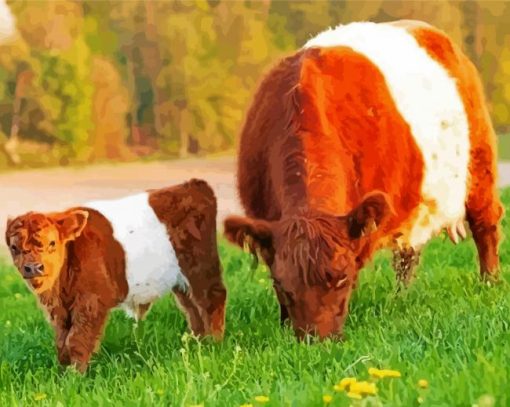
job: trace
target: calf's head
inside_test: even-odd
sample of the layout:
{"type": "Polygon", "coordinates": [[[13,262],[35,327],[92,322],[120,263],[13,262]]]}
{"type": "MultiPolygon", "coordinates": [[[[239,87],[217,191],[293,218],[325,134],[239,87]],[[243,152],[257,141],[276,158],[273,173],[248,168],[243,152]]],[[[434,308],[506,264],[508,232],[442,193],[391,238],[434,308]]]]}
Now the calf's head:
{"type": "Polygon", "coordinates": [[[81,210],[71,210],[66,212],[50,214],[35,213],[31,212],[7,221],[6,236],[6,242],[11,254],[14,263],[21,275],[37,293],[44,292],[52,287],[62,268],[66,259],[66,247],[67,243],[77,238],[82,232],[87,222],[88,212],[81,210]]]}
{"type": "Polygon", "coordinates": [[[242,247],[247,246],[253,254],[262,258],[270,268],[278,298],[287,308],[297,337],[301,337],[308,333],[323,337],[340,335],[348,308],[348,303],[358,272],[369,252],[374,230],[389,217],[392,211],[385,194],[381,192],[373,192],[365,197],[360,204],[347,215],[337,216],[312,212],[283,216],[280,220],[272,222],[240,217],[230,217],[225,220],[224,233],[230,241],[242,247]]]}

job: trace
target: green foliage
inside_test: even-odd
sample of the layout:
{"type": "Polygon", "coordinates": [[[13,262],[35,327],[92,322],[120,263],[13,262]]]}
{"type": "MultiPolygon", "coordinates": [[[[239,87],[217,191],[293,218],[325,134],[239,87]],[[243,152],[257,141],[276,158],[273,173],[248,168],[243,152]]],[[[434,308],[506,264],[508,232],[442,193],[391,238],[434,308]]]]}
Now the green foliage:
{"type": "Polygon", "coordinates": [[[54,126],[53,137],[69,148],[71,153],[74,157],[85,150],[88,144],[91,121],[91,101],[93,89],[90,82],[90,56],[88,48],[83,39],[79,37],[68,51],[42,51],[37,53],[36,57],[41,67],[41,72],[37,79],[36,85],[42,90],[41,100],[41,106],[45,109],[48,119],[54,126]]]}
{"type": "Polygon", "coordinates": [[[509,25],[502,23],[510,18],[510,9],[503,2],[459,1],[432,2],[332,0],[283,2],[274,0],[229,2],[225,0],[111,1],[6,1],[17,18],[18,37],[7,44],[0,44],[0,131],[9,135],[13,116],[14,94],[20,72],[28,69],[34,77],[21,96],[20,129],[21,141],[30,140],[51,145],[70,160],[92,160],[106,155],[96,147],[121,143],[108,158],[121,159],[129,148],[134,155],[156,154],[169,155],[192,153],[212,153],[231,149],[236,146],[237,136],[246,110],[255,89],[265,72],[281,57],[297,49],[309,38],[326,27],[358,20],[385,21],[402,18],[422,19],[444,30],[465,49],[480,70],[495,126],[499,132],[510,132],[510,52],[506,46],[510,37],[509,25]],[[94,57],[106,58],[116,72],[114,76],[121,79],[116,87],[121,95],[128,95],[128,105],[122,104],[123,120],[114,109],[110,109],[112,116],[96,114],[101,98],[94,98],[102,85],[91,76],[94,57]],[[97,137],[109,137],[107,132],[94,133],[94,129],[104,125],[99,120],[115,123],[115,137],[98,142],[97,137]]]}

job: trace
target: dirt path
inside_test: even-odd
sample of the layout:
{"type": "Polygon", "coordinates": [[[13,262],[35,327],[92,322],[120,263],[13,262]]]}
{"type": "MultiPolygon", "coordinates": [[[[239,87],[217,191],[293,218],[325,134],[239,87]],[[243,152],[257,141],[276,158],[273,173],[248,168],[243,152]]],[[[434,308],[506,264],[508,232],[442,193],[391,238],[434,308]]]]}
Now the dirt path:
{"type": "Polygon", "coordinates": [[[235,158],[223,158],[209,159],[193,159],[176,161],[125,164],[119,165],[101,165],[82,168],[58,168],[24,171],[0,174],[0,252],[5,253],[4,234],[7,217],[23,213],[30,210],[37,211],[49,211],[63,209],[86,202],[90,200],[115,198],[149,189],[172,185],[194,177],[207,180],[214,189],[218,199],[219,223],[230,213],[240,213],[235,184],[235,158]]]}
{"type": "MultiPolygon", "coordinates": [[[[218,198],[219,215],[217,220],[220,224],[226,215],[233,213],[242,213],[238,201],[235,184],[235,158],[224,158],[210,159],[194,159],[175,161],[92,166],[79,169],[61,168],[25,171],[0,174],[0,251],[6,250],[3,239],[7,217],[23,213],[30,210],[39,211],[48,211],[62,209],[91,200],[113,198],[147,189],[166,186],[181,182],[193,177],[206,179],[213,187],[218,198]]],[[[510,163],[501,163],[499,168],[500,186],[510,186],[510,163]]]]}

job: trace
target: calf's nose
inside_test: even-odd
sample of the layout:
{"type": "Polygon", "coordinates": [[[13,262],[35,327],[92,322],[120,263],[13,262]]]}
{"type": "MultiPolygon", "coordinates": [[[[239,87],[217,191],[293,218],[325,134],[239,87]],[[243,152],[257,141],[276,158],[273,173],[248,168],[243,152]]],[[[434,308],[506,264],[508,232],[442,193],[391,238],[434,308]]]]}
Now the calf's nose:
{"type": "Polygon", "coordinates": [[[23,268],[24,270],[24,276],[29,278],[41,275],[44,271],[44,265],[41,263],[26,263],[23,268]]]}

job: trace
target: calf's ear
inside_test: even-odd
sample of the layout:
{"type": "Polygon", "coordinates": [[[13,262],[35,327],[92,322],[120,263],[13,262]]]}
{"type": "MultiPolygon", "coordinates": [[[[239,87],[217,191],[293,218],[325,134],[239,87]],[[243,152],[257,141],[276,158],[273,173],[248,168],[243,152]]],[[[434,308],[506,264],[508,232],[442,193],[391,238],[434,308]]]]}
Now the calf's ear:
{"type": "Polygon", "coordinates": [[[356,239],[373,232],[374,231],[389,218],[394,214],[388,195],[380,191],[373,191],[365,196],[359,205],[351,211],[348,215],[343,217],[347,222],[348,234],[351,239],[356,239]]]}
{"type": "Polygon", "coordinates": [[[72,210],[55,215],[55,221],[62,237],[63,241],[69,241],[74,240],[80,236],[86,226],[89,213],[83,210],[72,210]]]}
{"type": "Polygon", "coordinates": [[[251,219],[246,217],[230,216],[224,220],[224,235],[229,241],[243,248],[247,246],[250,252],[256,257],[260,254],[264,260],[269,265],[272,263],[274,255],[273,236],[270,223],[262,220],[251,219]]]}
{"type": "Polygon", "coordinates": [[[5,236],[5,241],[7,245],[8,247],[9,245],[9,230],[11,225],[13,221],[14,220],[10,217],[7,218],[7,219],[5,231],[4,238],[5,236]]]}

